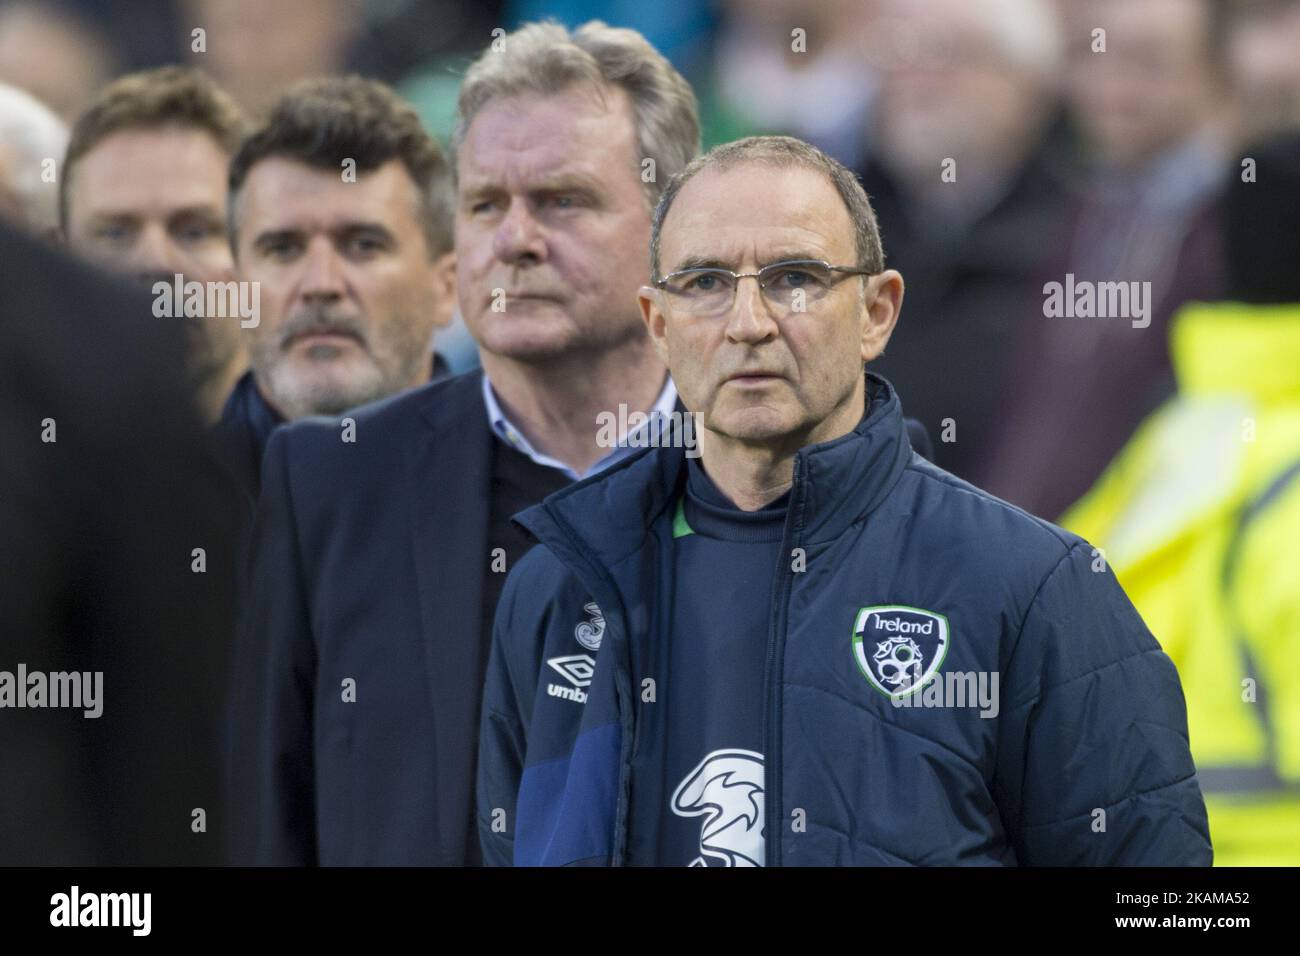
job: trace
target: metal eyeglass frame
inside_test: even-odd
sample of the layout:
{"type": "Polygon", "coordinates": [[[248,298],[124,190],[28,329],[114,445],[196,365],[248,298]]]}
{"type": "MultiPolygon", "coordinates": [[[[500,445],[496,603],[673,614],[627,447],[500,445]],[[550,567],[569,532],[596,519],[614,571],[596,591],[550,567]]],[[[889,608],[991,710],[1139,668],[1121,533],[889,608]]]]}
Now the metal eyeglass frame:
{"type": "Polygon", "coordinates": [[[868,276],[879,275],[878,271],[870,270],[847,266],[835,266],[823,260],[808,259],[784,260],[771,263],[752,273],[737,273],[731,270],[716,266],[704,266],[678,270],[652,282],[656,288],[672,294],[667,288],[667,282],[677,276],[693,273],[711,273],[731,276],[733,280],[731,299],[726,309],[720,309],[718,314],[727,313],[734,304],[739,285],[739,280],[748,277],[756,278],[765,299],[767,288],[763,276],[777,269],[801,265],[817,265],[831,272],[839,273],[841,278],[855,275],[860,276],[868,276]]]}

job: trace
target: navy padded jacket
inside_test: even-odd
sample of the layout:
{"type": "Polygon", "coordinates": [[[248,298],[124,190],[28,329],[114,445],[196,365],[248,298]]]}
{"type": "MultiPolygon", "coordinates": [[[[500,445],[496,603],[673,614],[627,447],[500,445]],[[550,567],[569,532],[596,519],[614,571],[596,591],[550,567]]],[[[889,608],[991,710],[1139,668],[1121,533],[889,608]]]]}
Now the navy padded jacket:
{"type": "MultiPolygon", "coordinates": [[[[766,865],[1210,865],[1212,857],[1206,815],[1188,743],[1185,706],[1178,675],[1111,572],[1086,541],[965,483],[912,452],[897,395],[887,381],[869,372],[870,411],[851,434],[798,452],[767,644],[762,755],[766,865]],[[869,681],[853,650],[859,611],[871,607],[920,608],[948,625],[940,672],[998,674],[997,716],[973,707],[901,707],[869,681]]],[[[620,865],[626,861],[629,772],[644,708],[657,706],[645,683],[656,643],[667,639],[674,511],[687,475],[683,448],[653,448],[598,476],[566,488],[516,518],[541,542],[510,573],[497,613],[481,722],[477,809],[485,862],[500,865],[620,865]],[[598,648],[592,651],[591,602],[605,621],[598,648]],[[584,701],[550,690],[587,681],[584,701]]]]}

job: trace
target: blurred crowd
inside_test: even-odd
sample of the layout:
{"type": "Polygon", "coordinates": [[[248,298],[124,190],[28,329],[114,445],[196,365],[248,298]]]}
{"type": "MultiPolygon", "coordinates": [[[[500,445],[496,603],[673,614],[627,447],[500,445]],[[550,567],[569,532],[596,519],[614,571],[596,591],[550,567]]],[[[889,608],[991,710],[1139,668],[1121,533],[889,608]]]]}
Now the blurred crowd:
{"type": "MultiPolygon", "coordinates": [[[[1216,544],[1243,535],[1239,518],[1272,503],[1300,455],[1300,440],[1274,441],[1246,483],[1218,499],[1194,480],[1229,457],[1218,445],[1174,456],[1166,448],[1204,434],[1205,365],[1236,357],[1241,392],[1250,393],[1257,369],[1268,385],[1243,412],[1228,412],[1226,432],[1255,427],[1278,402],[1300,405],[1300,369],[1272,339],[1246,349],[1235,330],[1275,324],[1274,315],[1223,313],[1205,304],[1275,308],[1300,302],[1294,255],[1300,233],[1295,131],[1300,123],[1300,0],[743,0],[475,0],[0,0],[0,214],[43,236],[58,232],[62,216],[56,184],[40,164],[68,150],[69,130],[105,87],[121,75],[172,63],[199,67],[256,126],[291,84],[308,77],[354,73],[392,85],[444,145],[451,141],[463,71],[499,33],[545,17],[573,26],[592,19],[637,29],[690,81],[698,100],[704,148],[754,134],[788,134],[809,141],[859,174],[879,218],[887,266],[900,270],[907,285],[899,328],[875,368],[898,387],[906,414],[925,425],[939,466],[1035,514],[1079,530],[1109,555],[1131,597],[1178,664],[1191,700],[1199,679],[1225,662],[1178,652],[1178,637],[1198,627],[1188,592],[1143,593],[1144,562],[1171,561],[1161,550],[1210,511],[1176,510],[1166,499],[1211,501],[1228,512],[1216,544]],[[1137,283],[1146,290],[1142,312],[1115,318],[1049,318],[1046,285],[1137,283]],[[1249,190],[1266,157],[1278,174],[1264,200],[1249,190]]],[[[1300,780],[1300,703],[1292,703],[1259,737],[1257,764],[1300,780]]],[[[248,361],[234,338],[210,344],[207,408],[214,419],[248,361]]],[[[477,348],[460,318],[431,323],[432,347],[454,373],[478,366],[477,348]]],[[[1212,739],[1225,710],[1189,708],[1193,738],[1212,739]]],[[[221,187],[238,139],[232,123],[231,143],[204,159],[221,187]]],[[[1267,599],[1286,604],[1295,588],[1270,567],[1267,599]]],[[[1261,656],[1261,670],[1288,660],[1275,640],[1261,656]]],[[[232,269],[225,251],[213,275],[232,269]]]]}
{"type": "MultiPolygon", "coordinates": [[[[393,84],[444,143],[450,134],[460,74],[496,31],[547,16],[571,26],[592,18],[638,29],[691,81],[699,100],[704,147],[755,133],[787,133],[807,140],[859,172],[880,218],[888,262],[908,280],[903,326],[879,366],[936,439],[936,463],[1036,513],[1055,518],[1088,489],[1144,417],[1174,391],[1166,336],[1169,319],[1184,302],[1218,298],[1225,283],[1217,223],[1219,198],[1243,144],[1300,120],[1300,4],[1291,0],[976,0],[829,0],[812,5],[785,0],[642,4],[616,0],[415,1],[410,0],[116,0],[5,0],[0,6],[0,163],[7,204],[26,202],[38,226],[52,224],[53,194],[17,156],[57,156],[70,123],[111,77],[173,61],[199,66],[254,116],[297,78],[352,71],[393,84]],[[1150,327],[1137,328],[1122,322],[1041,322],[1042,286],[1068,274],[1079,280],[1151,282],[1150,327]]],[[[440,348],[457,372],[477,365],[475,347],[459,322],[440,334],[440,348]]]]}

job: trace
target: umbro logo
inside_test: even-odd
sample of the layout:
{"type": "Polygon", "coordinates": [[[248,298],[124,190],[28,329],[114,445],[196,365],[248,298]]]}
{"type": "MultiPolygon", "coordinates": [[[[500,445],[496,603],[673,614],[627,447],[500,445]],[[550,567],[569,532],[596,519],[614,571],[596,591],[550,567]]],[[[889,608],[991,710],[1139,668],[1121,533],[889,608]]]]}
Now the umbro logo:
{"type": "Polygon", "coordinates": [[[590,684],[594,671],[595,660],[587,654],[578,654],[555,657],[547,660],[547,665],[554,669],[577,687],[586,687],[590,684]]]}
{"type": "Polygon", "coordinates": [[[570,687],[550,682],[547,686],[548,695],[550,696],[573,701],[579,703],[585,703],[587,699],[587,694],[580,689],[574,687],[570,687]]]}
{"type": "Polygon", "coordinates": [[[547,664],[565,678],[573,687],[549,682],[547,688],[548,695],[584,704],[588,695],[581,689],[589,686],[593,675],[595,662],[593,658],[585,654],[559,656],[548,659],[547,664]]]}

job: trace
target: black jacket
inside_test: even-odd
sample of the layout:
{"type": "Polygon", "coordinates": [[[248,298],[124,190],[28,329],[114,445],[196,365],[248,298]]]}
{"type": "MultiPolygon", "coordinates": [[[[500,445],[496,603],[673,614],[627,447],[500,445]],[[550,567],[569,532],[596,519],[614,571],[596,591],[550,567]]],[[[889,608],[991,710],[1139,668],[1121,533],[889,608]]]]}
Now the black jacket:
{"type": "Polygon", "coordinates": [[[182,328],[153,317],[147,294],[125,288],[35,241],[0,229],[0,442],[0,541],[4,542],[0,595],[0,671],[102,673],[101,714],[89,719],[75,709],[0,709],[0,865],[167,865],[220,863],[224,814],[218,787],[216,719],[230,651],[234,581],[233,525],[239,508],[212,462],[184,367],[182,328]]]}

